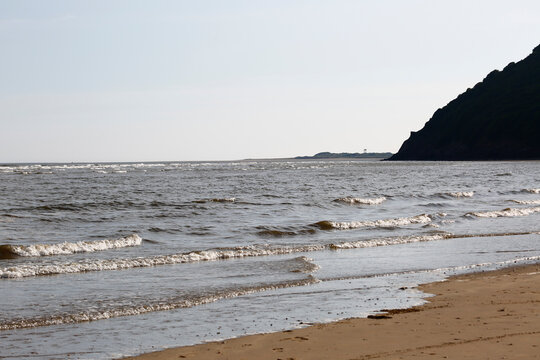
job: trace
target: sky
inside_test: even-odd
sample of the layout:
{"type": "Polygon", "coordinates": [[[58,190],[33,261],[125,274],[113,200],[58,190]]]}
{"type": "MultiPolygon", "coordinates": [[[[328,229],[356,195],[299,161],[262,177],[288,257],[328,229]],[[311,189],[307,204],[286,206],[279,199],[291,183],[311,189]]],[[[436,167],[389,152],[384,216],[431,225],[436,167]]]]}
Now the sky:
{"type": "Polygon", "coordinates": [[[480,82],[488,73],[527,56],[540,42],[540,2],[536,0],[491,1],[381,0],[270,0],[221,1],[203,0],[153,1],[77,0],[56,1],[0,0],[0,163],[25,162],[180,161],[289,157],[320,152],[396,152],[411,132],[419,130],[438,108],[442,107],[462,92],[480,82]]]}

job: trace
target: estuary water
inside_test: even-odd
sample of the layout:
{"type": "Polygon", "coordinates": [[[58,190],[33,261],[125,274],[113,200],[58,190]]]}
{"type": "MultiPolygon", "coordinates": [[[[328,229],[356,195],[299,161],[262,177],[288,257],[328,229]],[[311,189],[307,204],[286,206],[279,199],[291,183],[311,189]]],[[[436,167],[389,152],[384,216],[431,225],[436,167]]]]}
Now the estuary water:
{"type": "Polygon", "coordinates": [[[423,303],[426,295],[414,289],[416,284],[443,280],[450,275],[540,261],[540,162],[391,162],[352,160],[268,160],[264,161],[76,164],[21,164],[0,166],[0,359],[110,359],[175,346],[186,345],[256,333],[288,329],[350,317],[363,317],[387,308],[403,308],[423,303]]]}

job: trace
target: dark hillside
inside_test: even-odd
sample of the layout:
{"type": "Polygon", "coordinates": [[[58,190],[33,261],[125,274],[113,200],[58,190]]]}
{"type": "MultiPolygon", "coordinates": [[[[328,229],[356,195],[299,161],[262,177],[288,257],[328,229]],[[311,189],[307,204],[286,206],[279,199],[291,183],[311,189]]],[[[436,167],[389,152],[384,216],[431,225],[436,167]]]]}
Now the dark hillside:
{"type": "Polygon", "coordinates": [[[392,156],[389,160],[513,160],[540,159],[540,46],[536,46],[531,55],[516,63],[510,63],[501,71],[495,70],[488,74],[484,80],[460,95],[444,107],[436,111],[431,118],[419,132],[411,132],[410,138],[403,143],[398,153],[392,156]]]}

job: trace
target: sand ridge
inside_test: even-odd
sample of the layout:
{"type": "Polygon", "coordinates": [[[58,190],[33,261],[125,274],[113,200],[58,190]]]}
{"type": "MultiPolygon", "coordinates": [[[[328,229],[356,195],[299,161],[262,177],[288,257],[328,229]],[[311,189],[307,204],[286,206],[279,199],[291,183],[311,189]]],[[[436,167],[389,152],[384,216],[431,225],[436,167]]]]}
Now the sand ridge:
{"type": "Polygon", "coordinates": [[[387,311],[371,318],[349,319],[327,324],[318,324],[305,328],[267,334],[252,335],[223,341],[176,348],[145,354],[129,359],[146,360],[178,359],[283,360],[322,359],[345,359],[349,360],[372,359],[540,359],[540,264],[451,277],[448,281],[427,284],[419,287],[424,292],[437,295],[430,298],[427,304],[409,309],[387,311]]]}

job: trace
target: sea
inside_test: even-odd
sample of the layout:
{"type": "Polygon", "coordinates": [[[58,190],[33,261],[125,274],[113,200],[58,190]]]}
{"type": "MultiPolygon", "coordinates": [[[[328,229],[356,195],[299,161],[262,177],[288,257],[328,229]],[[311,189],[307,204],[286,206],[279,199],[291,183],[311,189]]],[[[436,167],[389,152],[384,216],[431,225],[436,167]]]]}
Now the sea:
{"type": "Polygon", "coordinates": [[[197,162],[12,164],[0,165],[0,359],[112,359],[173,347],[301,327],[353,317],[365,317],[385,309],[410,307],[426,302],[430,296],[415,288],[418,284],[444,280],[453,275],[538,262],[540,258],[540,162],[397,162],[335,159],[331,160],[251,160],[231,162],[197,162]]]}

